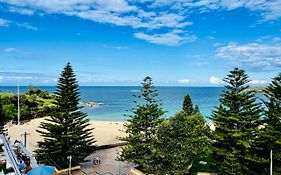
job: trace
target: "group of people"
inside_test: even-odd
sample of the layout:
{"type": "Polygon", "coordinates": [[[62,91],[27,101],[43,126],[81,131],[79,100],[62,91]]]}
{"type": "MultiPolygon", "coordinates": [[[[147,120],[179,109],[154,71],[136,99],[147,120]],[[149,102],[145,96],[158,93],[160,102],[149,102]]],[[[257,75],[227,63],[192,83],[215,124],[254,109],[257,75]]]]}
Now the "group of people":
{"type": "Polygon", "coordinates": [[[32,169],[32,167],[30,161],[30,157],[27,156],[21,152],[19,145],[19,141],[15,141],[14,145],[14,149],[15,155],[16,155],[19,162],[19,165],[18,166],[21,173],[25,174],[32,169]]]}
{"type": "Polygon", "coordinates": [[[101,159],[98,155],[97,157],[93,159],[93,164],[96,165],[100,165],[101,163],[101,159]]]}

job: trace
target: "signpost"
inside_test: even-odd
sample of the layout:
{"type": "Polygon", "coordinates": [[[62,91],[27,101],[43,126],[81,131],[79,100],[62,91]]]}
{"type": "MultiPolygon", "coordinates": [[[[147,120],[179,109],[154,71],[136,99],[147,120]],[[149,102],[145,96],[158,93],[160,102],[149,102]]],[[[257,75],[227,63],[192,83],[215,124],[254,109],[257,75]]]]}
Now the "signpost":
{"type": "Polygon", "coordinates": [[[27,147],[27,135],[30,135],[30,133],[24,132],[25,133],[20,135],[23,136],[24,136],[24,146],[27,147]]]}

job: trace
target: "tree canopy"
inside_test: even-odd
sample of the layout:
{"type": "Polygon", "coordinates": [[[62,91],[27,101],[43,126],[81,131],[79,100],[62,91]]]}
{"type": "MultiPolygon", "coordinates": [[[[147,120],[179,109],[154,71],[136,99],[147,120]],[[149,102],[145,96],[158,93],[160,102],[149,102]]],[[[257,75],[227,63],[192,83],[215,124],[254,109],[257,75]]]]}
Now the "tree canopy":
{"type": "Polygon", "coordinates": [[[162,121],[162,117],[165,112],[161,107],[158,100],[156,99],[158,95],[157,91],[153,85],[152,78],[150,77],[144,77],[142,84],[141,94],[135,95],[136,99],[135,102],[136,106],[131,109],[131,114],[128,115],[129,119],[125,125],[126,129],[125,132],[129,135],[120,139],[127,142],[127,145],[124,146],[119,157],[119,160],[124,161],[128,161],[139,165],[141,169],[148,173],[153,172],[154,166],[154,160],[152,156],[152,145],[155,141],[156,132],[157,128],[162,121]]]}
{"type": "Polygon", "coordinates": [[[198,105],[193,106],[192,100],[189,94],[186,94],[184,97],[183,103],[182,110],[183,111],[188,115],[200,114],[200,110],[198,105]]]}
{"type": "Polygon", "coordinates": [[[186,94],[184,97],[183,105],[182,110],[188,114],[186,115],[192,115],[194,112],[193,104],[191,98],[189,94],[186,94]]]}
{"type": "Polygon", "coordinates": [[[280,175],[281,173],[281,73],[279,73],[279,75],[273,78],[271,82],[267,88],[265,90],[265,97],[266,95],[267,99],[265,102],[267,109],[265,112],[264,124],[265,123],[262,134],[261,139],[264,149],[260,151],[264,158],[268,160],[268,161],[265,167],[269,172],[269,158],[270,150],[274,151],[273,152],[273,174],[280,175]]]}
{"type": "Polygon", "coordinates": [[[256,139],[259,134],[259,127],[261,124],[261,115],[263,110],[260,103],[257,102],[257,98],[253,92],[248,90],[249,86],[246,84],[250,81],[244,70],[236,68],[231,70],[224,80],[226,82],[225,89],[220,98],[220,105],[213,113],[212,119],[216,128],[213,134],[213,158],[218,169],[221,173],[226,175],[253,174],[253,175],[262,174],[264,170],[259,166],[264,160],[257,154],[258,148],[256,143],[256,139]]]}
{"type": "Polygon", "coordinates": [[[80,109],[82,108],[79,104],[80,97],[79,90],[75,75],[71,66],[69,62],[62,72],[58,81],[57,89],[55,93],[56,95],[56,101],[55,103],[57,106],[56,110],[52,116],[41,123],[38,131],[45,140],[38,142],[38,148],[36,151],[38,159],[40,162],[53,165],[59,168],[63,168],[68,167],[68,161],[67,157],[71,155],[73,164],[77,164],[85,160],[83,159],[94,151],[95,147],[94,145],[95,141],[92,134],[92,128],[90,128],[89,120],[85,118],[87,117],[86,113],[81,112],[80,109]]]}
{"type": "Polygon", "coordinates": [[[4,128],[5,122],[3,114],[2,107],[1,94],[0,96],[0,134],[4,133],[4,128]]]}
{"type": "Polygon", "coordinates": [[[163,122],[158,129],[156,142],[154,145],[154,152],[156,164],[154,174],[161,175],[166,174],[170,174],[179,175],[188,174],[194,160],[206,154],[210,144],[210,140],[208,137],[209,128],[204,119],[203,116],[198,113],[190,116],[185,111],[181,111],[174,116],[163,122]]]}

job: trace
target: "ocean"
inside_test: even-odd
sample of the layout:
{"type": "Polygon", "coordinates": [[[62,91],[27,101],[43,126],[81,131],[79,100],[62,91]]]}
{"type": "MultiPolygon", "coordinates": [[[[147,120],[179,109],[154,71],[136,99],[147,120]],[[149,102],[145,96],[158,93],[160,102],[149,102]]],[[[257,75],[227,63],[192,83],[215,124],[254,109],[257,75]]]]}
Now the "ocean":
{"type": "MultiPolygon", "coordinates": [[[[135,98],[132,96],[135,94],[139,94],[141,87],[133,86],[81,86],[80,89],[81,96],[81,100],[89,102],[89,101],[98,103],[100,107],[94,108],[84,107],[82,110],[88,114],[88,118],[92,120],[107,121],[123,121],[128,118],[123,114],[130,114],[129,110],[135,105],[133,102],[135,98]]],[[[202,114],[207,118],[212,112],[219,103],[219,98],[224,88],[222,87],[161,87],[156,87],[159,95],[157,99],[161,101],[163,109],[166,111],[165,117],[169,117],[174,115],[177,112],[181,110],[184,96],[186,93],[190,94],[194,105],[198,105],[202,114]]],[[[0,86],[0,92],[17,92],[17,86],[0,86]]],[[[54,86],[41,86],[38,88],[49,91],[51,93],[55,91],[56,87],[54,86]]],[[[20,88],[21,93],[25,92],[29,88],[26,86],[20,88]]]]}

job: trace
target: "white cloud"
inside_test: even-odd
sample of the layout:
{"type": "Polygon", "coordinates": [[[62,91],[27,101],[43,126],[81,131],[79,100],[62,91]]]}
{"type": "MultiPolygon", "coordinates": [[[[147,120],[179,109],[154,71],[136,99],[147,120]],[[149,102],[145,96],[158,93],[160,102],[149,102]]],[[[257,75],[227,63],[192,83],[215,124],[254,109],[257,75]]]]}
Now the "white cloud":
{"type": "Polygon", "coordinates": [[[186,26],[192,25],[192,22],[187,21],[183,22],[182,22],[185,18],[185,17],[181,15],[175,14],[169,13],[171,14],[166,14],[160,15],[150,19],[150,20],[147,25],[150,27],[148,28],[152,28],[169,27],[182,28],[186,26]]]}
{"type": "Polygon", "coordinates": [[[8,27],[7,26],[9,25],[9,21],[5,19],[1,18],[0,19],[0,26],[8,27]]]}
{"type": "Polygon", "coordinates": [[[211,84],[218,85],[222,84],[225,82],[223,80],[217,77],[213,76],[212,75],[209,79],[209,83],[211,84]]]}
{"type": "Polygon", "coordinates": [[[26,29],[31,30],[37,31],[38,29],[38,28],[27,23],[14,23],[19,27],[21,27],[26,29]]]}
{"type": "MultiPolygon", "coordinates": [[[[194,41],[196,37],[185,35],[188,31],[187,26],[194,24],[188,19],[192,14],[205,13],[212,11],[233,10],[239,8],[244,8],[258,13],[262,16],[263,20],[275,20],[281,17],[281,0],[273,0],[269,1],[263,0],[195,0],[138,0],[140,1],[132,0],[23,0],[0,0],[4,7],[6,7],[8,11],[27,15],[40,14],[46,13],[51,14],[60,14],[79,17],[85,19],[101,23],[106,23],[121,26],[129,26],[138,30],[135,35],[137,38],[144,39],[152,43],[161,44],[172,46],[179,45],[186,42],[184,41],[194,41]],[[181,33],[172,33],[168,31],[179,30],[178,29],[185,31],[181,33]],[[170,41],[175,38],[174,42],[170,41]]],[[[18,26],[33,30],[37,30],[37,28],[33,26],[24,23],[19,25],[18,26]]],[[[7,21],[0,20],[0,26],[8,26],[7,21]]],[[[213,39],[213,37],[209,37],[209,39],[213,39]]]]}
{"type": "MultiPolygon", "coordinates": [[[[9,27],[10,25],[14,25],[18,27],[25,28],[31,30],[38,30],[37,28],[27,23],[20,23],[12,21],[6,19],[0,18],[0,28],[1,26],[5,27],[9,27]]],[[[1,3],[1,0],[0,1],[1,3]]]]}
{"type": "Polygon", "coordinates": [[[35,77],[27,76],[1,76],[1,77],[0,81],[4,82],[2,81],[7,81],[22,80],[31,80],[35,77]]]}
{"type": "Polygon", "coordinates": [[[213,40],[216,38],[212,36],[207,36],[208,39],[213,40]]]}
{"type": "MultiPolygon", "coordinates": [[[[144,0],[140,1],[130,0],[47,0],[49,1],[43,0],[0,0],[0,2],[10,5],[10,11],[30,15],[34,13],[34,11],[44,11],[48,13],[76,14],[72,12],[88,12],[92,11],[109,12],[116,16],[122,14],[121,17],[126,17],[126,13],[131,12],[135,12],[135,17],[138,16],[142,18],[151,19],[152,22],[159,21],[163,22],[174,23],[169,19],[174,19],[177,21],[185,18],[186,14],[190,14],[192,12],[207,12],[211,10],[233,10],[239,8],[245,8],[252,11],[257,11],[268,20],[276,19],[281,17],[281,0],[275,0],[268,1],[264,0],[231,0],[233,1],[225,0],[200,0],[196,1],[192,0],[144,0]],[[171,8],[176,11],[177,14],[160,15],[160,13],[156,13],[155,8],[161,7],[165,12],[171,8]],[[145,8],[148,11],[144,11],[145,8]]],[[[183,26],[186,25],[183,21],[183,26]]]]}
{"type": "Polygon", "coordinates": [[[270,0],[272,1],[264,0],[210,0],[200,0],[196,1],[192,0],[158,0],[151,0],[152,4],[151,7],[155,7],[170,6],[176,7],[175,9],[190,11],[195,9],[196,10],[202,13],[203,13],[216,10],[229,10],[227,11],[234,10],[240,8],[244,8],[249,10],[252,11],[256,11],[261,14],[261,15],[264,19],[265,20],[275,20],[281,17],[281,1],[279,0],[270,0]]]}
{"type": "Polygon", "coordinates": [[[31,84],[47,84],[47,82],[50,84],[54,84],[54,82],[53,80],[55,76],[52,76],[43,74],[33,73],[15,72],[0,72],[0,81],[1,83],[6,85],[9,84],[15,84],[16,82],[20,82],[18,83],[28,85],[31,84]]]}
{"type": "Polygon", "coordinates": [[[187,34],[183,34],[182,36],[182,31],[174,30],[174,31],[166,33],[160,34],[151,34],[151,35],[143,33],[144,32],[136,33],[134,35],[135,37],[141,39],[145,40],[151,43],[164,45],[171,46],[178,46],[183,43],[195,41],[196,40],[196,36],[187,34]]]}
{"type": "Polygon", "coordinates": [[[110,11],[119,12],[124,12],[133,11],[137,9],[137,7],[129,5],[128,6],[128,2],[125,0],[96,0],[91,2],[96,3],[98,9],[103,9],[103,10],[105,9],[110,11]]]}
{"type": "Polygon", "coordinates": [[[148,29],[153,30],[151,29],[168,28],[182,28],[193,24],[189,21],[185,21],[185,17],[181,15],[171,13],[167,13],[155,15],[147,15],[149,12],[140,11],[140,13],[138,13],[139,11],[133,12],[137,14],[138,15],[129,14],[125,13],[127,14],[122,15],[119,13],[114,13],[110,11],[106,10],[89,10],[85,11],[68,11],[64,12],[64,14],[73,16],[77,16],[86,19],[102,23],[109,23],[114,24],[120,26],[130,26],[133,28],[141,28],[148,29]]]}
{"type": "MultiPolygon", "coordinates": [[[[177,45],[183,43],[187,40],[194,40],[193,36],[187,37],[185,33],[167,33],[167,31],[175,30],[184,28],[187,26],[192,25],[191,21],[186,20],[187,15],[176,12],[168,13],[166,10],[158,11],[154,9],[144,8],[146,4],[141,2],[126,0],[106,0],[108,1],[100,0],[51,0],[47,1],[43,0],[27,0],[23,1],[19,0],[0,0],[0,2],[4,3],[8,6],[8,10],[12,12],[30,15],[35,14],[38,12],[43,12],[53,14],[62,14],[70,16],[75,16],[101,23],[108,23],[120,26],[130,26],[133,28],[139,28],[142,30],[148,30],[156,36],[151,36],[158,39],[147,39],[149,40],[153,40],[152,43],[168,45],[177,45]],[[165,34],[155,32],[154,29],[162,29],[167,30],[165,34]],[[174,43],[163,41],[168,38],[172,38],[176,40],[174,43]]],[[[21,24],[20,26],[33,30],[37,30],[37,28],[26,24],[21,24]]],[[[139,32],[134,36],[139,36],[136,38],[143,38],[146,32],[139,32]]]]}
{"type": "Polygon", "coordinates": [[[272,39],[274,43],[275,41],[276,43],[281,42],[281,38],[279,37],[275,37],[272,39]]]}
{"type": "Polygon", "coordinates": [[[25,15],[33,15],[34,13],[34,11],[29,9],[23,8],[12,6],[8,8],[9,12],[17,13],[25,15]]]}
{"type": "Polygon", "coordinates": [[[14,52],[18,50],[15,48],[6,48],[2,51],[7,52],[14,52]]]}
{"type": "Polygon", "coordinates": [[[199,61],[194,64],[198,67],[201,67],[208,64],[208,62],[206,61],[199,61]]]}
{"type": "Polygon", "coordinates": [[[125,46],[112,46],[104,44],[103,46],[102,44],[102,47],[111,49],[122,50],[126,50],[129,48],[125,46]]]}
{"type": "Polygon", "coordinates": [[[190,80],[188,79],[183,79],[176,81],[180,84],[186,84],[190,83],[190,80]]]}
{"type": "Polygon", "coordinates": [[[246,4],[246,8],[247,7],[252,10],[256,10],[261,11],[263,16],[264,16],[265,20],[275,20],[281,17],[281,1],[279,0],[275,0],[269,1],[263,0],[256,1],[258,0],[251,0],[246,4]]]}
{"type": "Polygon", "coordinates": [[[224,45],[221,43],[215,43],[214,42],[213,47],[218,47],[224,45]]]}
{"type": "Polygon", "coordinates": [[[281,66],[281,45],[269,45],[253,43],[248,43],[250,44],[244,44],[240,45],[236,44],[230,44],[226,46],[218,48],[217,51],[217,56],[221,58],[225,59],[229,61],[235,66],[244,67],[242,68],[251,69],[257,71],[271,70],[274,68],[280,68],[281,66]]]}
{"type": "Polygon", "coordinates": [[[252,80],[248,83],[251,84],[255,85],[262,84],[266,84],[269,82],[265,80],[252,80]]]}

